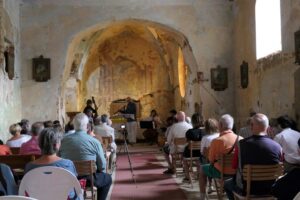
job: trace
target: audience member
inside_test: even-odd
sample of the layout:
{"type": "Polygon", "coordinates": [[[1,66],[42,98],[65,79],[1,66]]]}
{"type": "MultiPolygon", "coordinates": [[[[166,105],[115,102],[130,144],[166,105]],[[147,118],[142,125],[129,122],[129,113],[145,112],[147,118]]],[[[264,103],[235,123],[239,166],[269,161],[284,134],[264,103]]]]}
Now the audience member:
{"type": "Polygon", "coordinates": [[[251,122],[251,117],[247,119],[246,126],[241,128],[238,134],[240,136],[244,138],[246,138],[252,136],[251,125],[250,126],[251,122]]]}
{"type": "MultiPolygon", "coordinates": [[[[94,129],[95,135],[102,137],[110,137],[112,138],[112,142],[113,143],[109,144],[108,151],[112,152],[111,153],[110,162],[109,162],[110,164],[116,161],[116,158],[117,146],[115,142],[115,132],[114,128],[110,127],[107,123],[108,123],[108,115],[104,114],[100,117],[96,118],[95,123],[95,131],[94,129]]],[[[111,167],[110,165],[109,168],[111,167]]]]}
{"type": "Polygon", "coordinates": [[[5,145],[1,139],[0,141],[0,155],[11,155],[12,153],[9,147],[10,146],[5,145]]]}
{"type": "Polygon", "coordinates": [[[63,137],[65,137],[71,134],[75,133],[75,131],[74,126],[72,122],[68,122],[66,126],[65,127],[65,133],[63,137]]]}
{"type": "MultiPolygon", "coordinates": [[[[63,138],[59,154],[61,157],[66,158],[72,160],[94,160],[96,163],[97,171],[94,175],[94,183],[97,188],[97,200],[105,200],[109,190],[112,180],[110,175],[105,173],[106,164],[106,160],[104,154],[101,143],[96,139],[87,134],[87,127],[89,120],[87,116],[82,113],[80,113],[75,116],[73,121],[75,129],[75,133],[63,138]]],[[[87,179],[90,181],[88,176],[87,179]]]]}
{"type": "MultiPolygon", "coordinates": [[[[199,179],[200,187],[200,200],[205,199],[206,187],[207,177],[216,178],[220,178],[220,175],[221,167],[218,162],[215,162],[218,158],[220,156],[223,154],[227,154],[231,152],[234,148],[236,141],[237,143],[238,137],[232,130],[234,123],[234,119],[228,114],[226,114],[220,117],[219,124],[220,136],[212,141],[210,146],[208,159],[210,163],[211,164],[205,164],[200,167],[199,175],[200,175],[199,179]]],[[[225,174],[235,174],[235,170],[231,168],[225,168],[223,172],[225,174]]]]}
{"type": "Polygon", "coordinates": [[[116,152],[117,148],[117,146],[115,142],[115,129],[111,127],[107,124],[108,122],[108,115],[104,114],[100,116],[102,117],[98,117],[95,121],[94,133],[102,137],[112,137],[112,144],[111,142],[110,147],[112,151],[112,152],[116,152]]]}
{"type": "Polygon", "coordinates": [[[21,145],[20,152],[19,154],[32,154],[39,155],[41,154],[41,150],[38,143],[38,139],[40,134],[44,128],[44,127],[43,123],[39,122],[37,122],[32,125],[32,127],[31,132],[32,136],[30,140],[26,142],[21,145]]]}
{"type": "Polygon", "coordinates": [[[30,136],[26,134],[21,135],[21,131],[22,129],[20,125],[18,124],[12,124],[9,128],[9,130],[12,136],[6,143],[9,147],[21,147],[21,145],[25,142],[26,142],[31,139],[31,136],[30,136]]]}
{"type": "MultiPolygon", "coordinates": [[[[208,158],[208,154],[211,143],[215,138],[219,137],[218,122],[217,120],[213,118],[210,118],[206,120],[204,124],[205,128],[205,133],[207,134],[203,136],[201,142],[201,147],[200,151],[202,156],[200,159],[201,164],[207,164],[209,163],[208,158]]],[[[210,178],[208,178],[209,184],[207,193],[212,193],[213,191],[212,183],[212,179],[210,178]]],[[[199,172],[199,169],[198,170],[199,172]]]]}
{"type": "Polygon", "coordinates": [[[89,122],[87,126],[87,134],[93,137],[95,137],[94,130],[94,124],[90,122],[89,122]]]}
{"type": "MultiPolygon", "coordinates": [[[[36,160],[31,162],[26,165],[25,169],[25,173],[26,173],[31,170],[40,167],[47,166],[51,166],[60,167],[65,169],[69,171],[75,176],[77,176],[76,168],[71,160],[61,158],[61,157],[57,156],[57,153],[60,147],[62,135],[62,132],[59,132],[59,130],[55,128],[45,128],[47,129],[43,129],[39,137],[39,146],[41,150],[42,156],[36,160]]],[[[75,195],[73,191],[69,196],[69,199],[73,199],[75,195]]],[[[38,126],[41,128],[41,125],[38,126]]]]}
{"type": "MultiPolygon", "coordinates": [[[[235,149],[235,153],[233,163],[233,168],[236,169],[240,166],[240,171],[242,170],[244,165],[248,164],[261,165],[267,165],[276,164],[280,162],[282,157],[282,151],[280,146],[274,141],[267,136],[267,130],[269,126],[269,121],[266,115],[258,113],[252,117],[251,122],[251,130],[253,135],[247,138],[240,140],[239,143],[238,148],[235,149]]],[[[245,194],[246,184],[245,186],[245,181],[239,182],[235,180],[242,180],[241,174],[237,174],[237,179],[230,179],[225,182],[225,190],[229,199],[230,200],[234,200],[233,191],[234,191],[243,195],[245,194]]],[[[267,181],[255,181],[251,183],[251,189],[250,193],[256,195],[270,194],[271,186],[275,180],[269,180],[267,181]]]]}
{"type": "MultiPolygon", "coordinates": [[[[293,200],[294,198],[300,190],[300,167],[298,167],[293,169],[284,176],[277,180],[273,186],[272,187],[272,193],[277,199],[278,200],[293,200]]],[[[298,155],[300,155],[300,138],[298,141],[298,155]]]]}
{"type": "MultiPolygon", "coordinates": [[[[218,122],[217,120],[213,118],[210,118],[206,120],[204,124],[205,128],[205,131],[206,135],[204,135],[201,141],[201,153],[207,162],[208,162],[208,154],[211,143],[214,139],[220,136],[218,126],[218,122]]],[[[203,162],[203,159],[202,160],[203,162]]]]}
{"type": "MultiPolygon", "coordinates": [[[[193,128],[188,130],[185,135],[187,141],[201,141],[202,137],[205,133],[204,134],[203,123],[203,118],[200,114],[196,113],[192,115],[191,123],[192,123],[193,128]]],[[[183,160],[183,164],[185,175],[185,179],[184,177],[183,181],[187,181],[189,180],[188,175],[189,177],[189,167],[188,162],[187,160],[183,160]]],[[[184,149],[183,156],[184,158],[188,158],[191,156],[190,153],[189,145],[187,145],[184,149]]],[[[201,158],[202,156],[199,150],[193,150],[192,155],[192,157],[197,157],[201,158]]]]}
{"type": "MultiPolygon", "coordinates": [[[[172,125],[169,131],[167,139],[167,146],[163,148],[164,150],[166,160],[168,164],[168,168],[165,172],[164,170],[164,174],[173,174],[174,172],[174,170],[172,164],[170,155],[175,153],[175,149],[174,138],[184,138],[185,136],[186,131],[192,128],[192,126],[185,121],[185,113],[182,111],[181,111],[177,113],[176,117],[178,122],[172,125]]],[[[185,145],[182,145],[178,147],[178,152],[183,152],[185,145]]]]}
{"type": "Polygon", "coordinates": [[[282,150],[284,154],[284,168],[286,172],[288,172],[295,168],[300,166],[300,156],[298,153],[298,146],[297,141],[299,140],[300,136],[300,132],[298,132],[292,129],[293,123],[291,119],[287,116],[282,116],[277,119],[279,125],[283,130],[278,134],[274,137],[274,140],[280,144],[282,148],[282,150]]]}
{"type": "Polygon", "coordinates": [[[43,122],[45,128],[50,128],[54,126],[52,121],[50,120],[46,121],[43,122]]]}
{"type": "Polygon", "coordinates": [[[21,134],[23,134],[30,135],[31,134],[30,129],[30,125],[29,120],[25,119],[22,119],[20,123],[21,129],[22,127],[21,134]]]}

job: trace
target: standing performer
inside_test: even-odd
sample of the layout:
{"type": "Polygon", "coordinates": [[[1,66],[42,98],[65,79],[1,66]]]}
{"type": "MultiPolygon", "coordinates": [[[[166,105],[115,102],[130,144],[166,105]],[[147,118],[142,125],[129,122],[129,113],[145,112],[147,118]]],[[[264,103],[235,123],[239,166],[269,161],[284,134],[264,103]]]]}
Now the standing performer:
{"type": "Polygon", "coordinates": [[[127,102],[126,108],[125,106],[124,109],[120,110],[119,111],[124,114],[128,114],[124,116],[127,120],[126,126],[128,134],[128,140],[130,144],[132,144],[136,143],[137,124],[136,121],[136,105],[129,96],[126,100],[127,102]]]}

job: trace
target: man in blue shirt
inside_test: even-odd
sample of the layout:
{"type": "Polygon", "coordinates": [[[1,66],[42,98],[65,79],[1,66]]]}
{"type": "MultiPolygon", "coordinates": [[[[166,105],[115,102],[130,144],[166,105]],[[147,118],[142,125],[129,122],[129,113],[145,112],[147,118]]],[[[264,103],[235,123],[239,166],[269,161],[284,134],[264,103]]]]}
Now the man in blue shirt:
{"type": "Polygon", "coordinates": [[[75,133],[67,136],[63,138],[59,152],[59,155],[64,158],[69,159],[73,161],[88,160],[94,160],[96,163],[97,171],[94,176],[94,183],[97,188],[97,200],[105,200],[112,182],[111,175],[104,173],[106,166],[106,161],[102,147],[100,142],[96,139],[87,134],[87,127],[89,120],[87,116],[83,113],[80,113],[75,116],[73,121],[75,130],[75,133]]]}

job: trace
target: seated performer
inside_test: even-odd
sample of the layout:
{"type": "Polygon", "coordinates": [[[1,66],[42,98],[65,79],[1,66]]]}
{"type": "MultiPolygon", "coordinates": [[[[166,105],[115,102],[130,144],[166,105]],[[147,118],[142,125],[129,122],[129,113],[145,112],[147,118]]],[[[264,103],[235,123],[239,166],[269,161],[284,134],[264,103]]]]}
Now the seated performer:
{"type": "Polygon", "coordinates": [[[143,132],[143,136],[145,137],[146,141],[150,143],[150,145],[157,143],[157,138],[160,131],[159,128],[161,127],[162,123],[156,110],[152,110],[149,117],[144,120],[147,121],[152,121],[153,123],[153,127],[151,128],[149,128],[143,132]]]}

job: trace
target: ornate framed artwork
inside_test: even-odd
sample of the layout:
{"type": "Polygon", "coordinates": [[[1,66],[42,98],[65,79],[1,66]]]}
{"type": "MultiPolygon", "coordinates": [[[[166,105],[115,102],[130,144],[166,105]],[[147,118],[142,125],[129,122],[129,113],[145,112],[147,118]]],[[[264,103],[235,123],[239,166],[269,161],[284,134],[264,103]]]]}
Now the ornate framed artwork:
{"type": "Polygon", "coordinates": [[[45,82],[49,80],[50,78],[50,58],[44,58],[41,54],[41,56],[37,58],[33,58],[33,79],[38,82],[45,82]]]}
{"type": "Polygon", "coordinates": [[[216,91],[221,91],[225,90],[228,86],[228,72],[227,68],[222,68],[222,67],[218,65],[217,68],[212,68],[211,71],[211,87],[216,91]]]}

